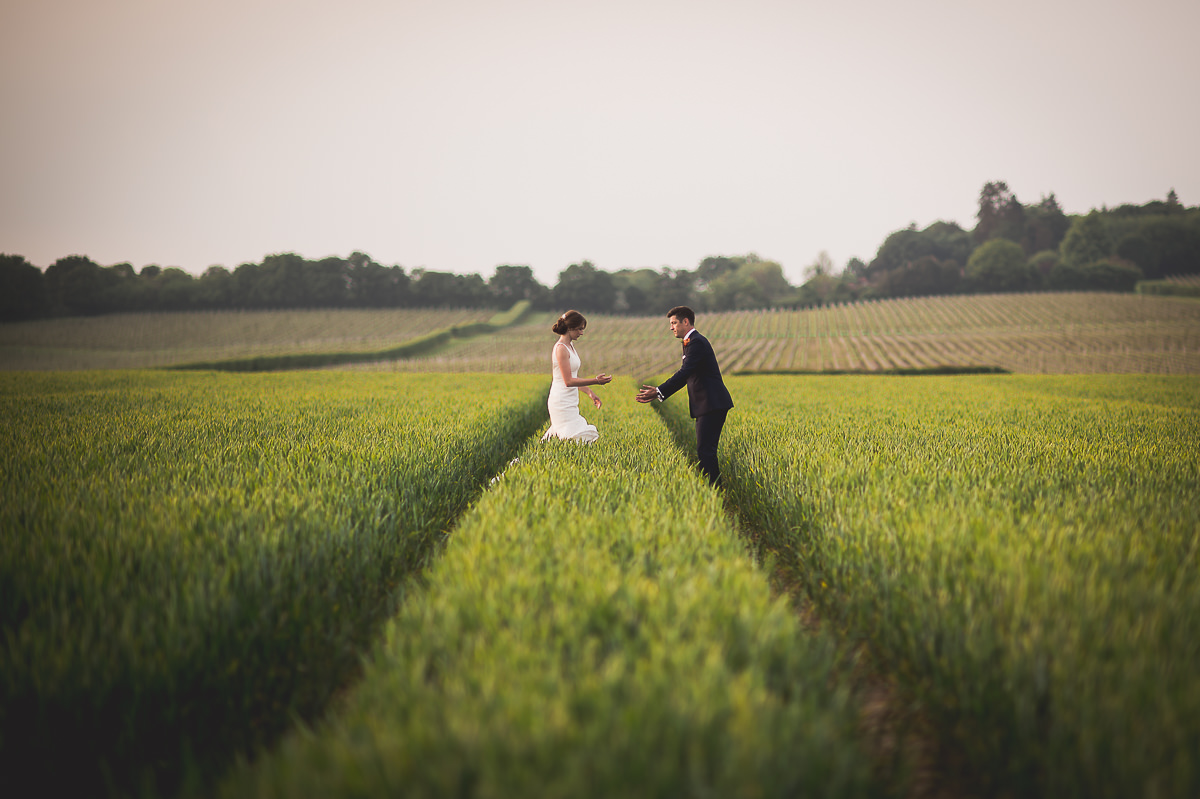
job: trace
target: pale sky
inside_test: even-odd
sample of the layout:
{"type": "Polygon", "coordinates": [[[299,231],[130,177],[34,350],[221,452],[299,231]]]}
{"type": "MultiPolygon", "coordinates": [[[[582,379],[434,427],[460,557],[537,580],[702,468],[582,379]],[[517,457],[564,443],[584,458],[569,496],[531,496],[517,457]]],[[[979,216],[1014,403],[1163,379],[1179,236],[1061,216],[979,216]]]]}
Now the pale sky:
{"type": "Polygon", "coordinates": [[[1025,204],[1054,191],[1067,213],[1164,198],[1172,186],[1186,205],[1200,204],[1200,3],[1195,0],[809,1],[557,0],[0,0],[0,252],[20,254],[43,268],[61,256],[84,253],[102,264],[179,266],[197,275],[213,263],[232,268],[280,251],[316,258],[362,250],[383,264],[490,276],[498,264],[528,264],[547,286],[570,264],[587,258],[603,270],[668,266],[693,270],[705,256],[754,253],[781,263],[793,284],[824,249],[839,268],[853,255],[869,261],[888,232],[945,218],[971,229],[981,186],[1003,179],[1025,204]]]}

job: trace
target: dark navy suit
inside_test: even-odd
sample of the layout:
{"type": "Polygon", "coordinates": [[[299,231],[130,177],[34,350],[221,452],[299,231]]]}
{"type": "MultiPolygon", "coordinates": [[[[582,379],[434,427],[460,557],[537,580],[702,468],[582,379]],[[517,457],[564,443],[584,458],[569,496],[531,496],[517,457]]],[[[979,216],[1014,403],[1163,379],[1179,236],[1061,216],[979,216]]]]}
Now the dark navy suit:
{"type": "Polygon", "coordinates": [[[731,397],[723,382],[715,354],[708,341],[694,329],[684,342],[681,368],[657,389],[664,400],[686,385],[688,391],[690,416],[696,420],[697,454],[701,470],[713,485],[717,484],[720,472],[717,457],[717,450],[722,429],[728,412],[734,406],[731,397]]]}

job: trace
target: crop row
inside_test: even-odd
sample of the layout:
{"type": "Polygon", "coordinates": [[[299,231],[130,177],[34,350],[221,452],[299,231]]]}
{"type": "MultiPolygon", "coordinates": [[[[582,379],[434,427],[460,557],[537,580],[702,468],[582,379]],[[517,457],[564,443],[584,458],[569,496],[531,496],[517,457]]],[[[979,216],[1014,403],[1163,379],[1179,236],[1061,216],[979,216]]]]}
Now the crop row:
{"type": "Polygon", "coordinates": [[[114,373],[0,375],[0,530],[0,770],[12,784],[40,784],[48,794],[75,783],[84,795],[175,785],[185,772],[211,773],[234,754],[272,739],[297,715],[311,718],[345,684],[378,626],[394,609],[395,589],[430,553],[471,498],[545,418],[544,378],[512,378],[500,384],[484,376],[396,376],[325,373],[250,375],[114,373]]]}
{"type": "MultiPolygon", "coordinates": [[[[984,791],[1023,796],[1200,796],[1200,678],[1200,450],[1200,386],[1195,378],[1117,377],[797,378],[762,376],[736,380],[736,408],[722,441],[727,497],[832,625],[869,642],[878,670],[892,678],[931,717],[942,741],[956,741],[984,791]]],[[[680,408],[667,408],[672,425],[687,427],[680,408]]]]}
{"type": "MultiPolygon", "coordinates": [[[[871,767],[856,742],[857,714],[845,687],[833,684],[839,658],[829,638],[803,632],[787,598],[776,599],[725,515],[719,498],[692,470],[653,411],[628,401],[613,401],[588,416],[600,425],[601,439],[591,445],[532,442],[463,519],[419,591],[410,595],[390,623],[343,710],[312,730],[293,735],[276,751],[231,776],[220,793],[225,796],[623,796],[861,796],[871,791],[871,767]]],[[[611,387],[631,395],[636,386],[621,380],[611,387]]]]}

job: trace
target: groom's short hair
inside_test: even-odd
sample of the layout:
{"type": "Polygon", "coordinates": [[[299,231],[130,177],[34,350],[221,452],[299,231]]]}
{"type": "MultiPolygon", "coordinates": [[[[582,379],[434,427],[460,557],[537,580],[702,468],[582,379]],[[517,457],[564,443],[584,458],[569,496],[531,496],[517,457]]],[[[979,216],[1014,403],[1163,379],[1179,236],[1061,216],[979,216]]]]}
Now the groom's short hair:
{"type": "Polygon", "coordinates": [[[694,326],[695,314],[691,308],[686,306],[678,306],[671,309],[667,314],[668,318],[673,316],[679,319],[686,319],[690,325],[694,326]]]}

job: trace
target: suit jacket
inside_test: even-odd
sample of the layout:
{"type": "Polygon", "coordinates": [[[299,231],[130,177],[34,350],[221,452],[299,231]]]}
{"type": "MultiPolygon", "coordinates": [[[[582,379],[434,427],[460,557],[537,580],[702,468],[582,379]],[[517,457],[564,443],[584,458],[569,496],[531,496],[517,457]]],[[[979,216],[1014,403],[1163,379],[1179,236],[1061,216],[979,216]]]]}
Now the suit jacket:
{"type": "Polygon", "coordinates": [[[684,348],[681,368],[658,388],[665,400],[685,385],[688,391],[690,416],[695,418],[714,411],[731,409],[733,405],[731,397],[723,382],[718,364],[710,342],[697,332],[693,332],[688,338],[684,348]]]}

